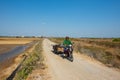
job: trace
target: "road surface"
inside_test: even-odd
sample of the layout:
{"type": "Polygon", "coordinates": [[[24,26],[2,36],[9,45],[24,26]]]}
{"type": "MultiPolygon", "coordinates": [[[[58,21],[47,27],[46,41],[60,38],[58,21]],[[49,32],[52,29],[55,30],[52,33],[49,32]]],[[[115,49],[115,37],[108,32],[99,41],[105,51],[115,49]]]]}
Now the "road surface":
{"type": "Polygon", "coordinates": [[[47,62],[48,68],[49,68],[49,72],[51,76],[51,80],[120,80],[120,72],[114,69],[110,68],[107,67],[103,65],[96,61],[93,61],[74,53],[74,61],[72,62],[68,61],[70,60],[64,59],[58,55],[57,55],[52,52],[52,45],[54,44],[56,44],[47,39],[44,39],[43,44],[44,55],[47,62]]]}

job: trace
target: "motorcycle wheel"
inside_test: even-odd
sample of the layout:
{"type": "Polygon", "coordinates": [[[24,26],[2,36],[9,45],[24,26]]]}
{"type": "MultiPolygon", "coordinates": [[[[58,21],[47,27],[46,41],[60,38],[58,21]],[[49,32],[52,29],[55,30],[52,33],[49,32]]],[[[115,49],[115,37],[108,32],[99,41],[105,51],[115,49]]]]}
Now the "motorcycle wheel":
{"type": "Polygon", "coordinates": [[[73,62],[73,54],[71,53],[70,52],[69,57],[71,62],[73,62]]]}

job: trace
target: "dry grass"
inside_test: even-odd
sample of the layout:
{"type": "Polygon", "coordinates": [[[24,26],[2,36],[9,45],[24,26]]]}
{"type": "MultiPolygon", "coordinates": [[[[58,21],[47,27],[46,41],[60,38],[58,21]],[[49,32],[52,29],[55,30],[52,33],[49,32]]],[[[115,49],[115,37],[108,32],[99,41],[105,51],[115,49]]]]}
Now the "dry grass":
{"type": "Polygon", "coordinates": [[[39,38],[0,38],[0,44],[24,44],[29,43],[35,40],[39,40],[39,38]]]}
{"type": "Polygon", "coordinates": [[[50,40],[54,42],[59,44],[63,42],[64,38],[49,38],[50,40]]]}

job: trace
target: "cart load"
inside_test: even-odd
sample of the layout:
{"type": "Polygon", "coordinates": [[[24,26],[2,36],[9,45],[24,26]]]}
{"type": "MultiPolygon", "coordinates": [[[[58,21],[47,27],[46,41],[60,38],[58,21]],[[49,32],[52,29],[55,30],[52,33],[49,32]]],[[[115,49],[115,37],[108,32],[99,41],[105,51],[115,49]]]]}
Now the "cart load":
{"type": "Polygon", "coordinates": [[[55,45],[53,45],[53,52],[57,54],[63,53],[64,51],[64,49],[61,45],[57,44],[55,45]]]}

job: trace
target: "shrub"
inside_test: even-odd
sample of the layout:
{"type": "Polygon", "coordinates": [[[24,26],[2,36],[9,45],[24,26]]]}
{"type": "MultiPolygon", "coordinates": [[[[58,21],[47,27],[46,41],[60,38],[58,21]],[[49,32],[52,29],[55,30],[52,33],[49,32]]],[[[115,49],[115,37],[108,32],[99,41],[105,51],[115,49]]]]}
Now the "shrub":
{"type": "Polygon", "coordinates": [[[115,42],[120,42],[120,38],[116,38],[111,41],[115,42]]]}

